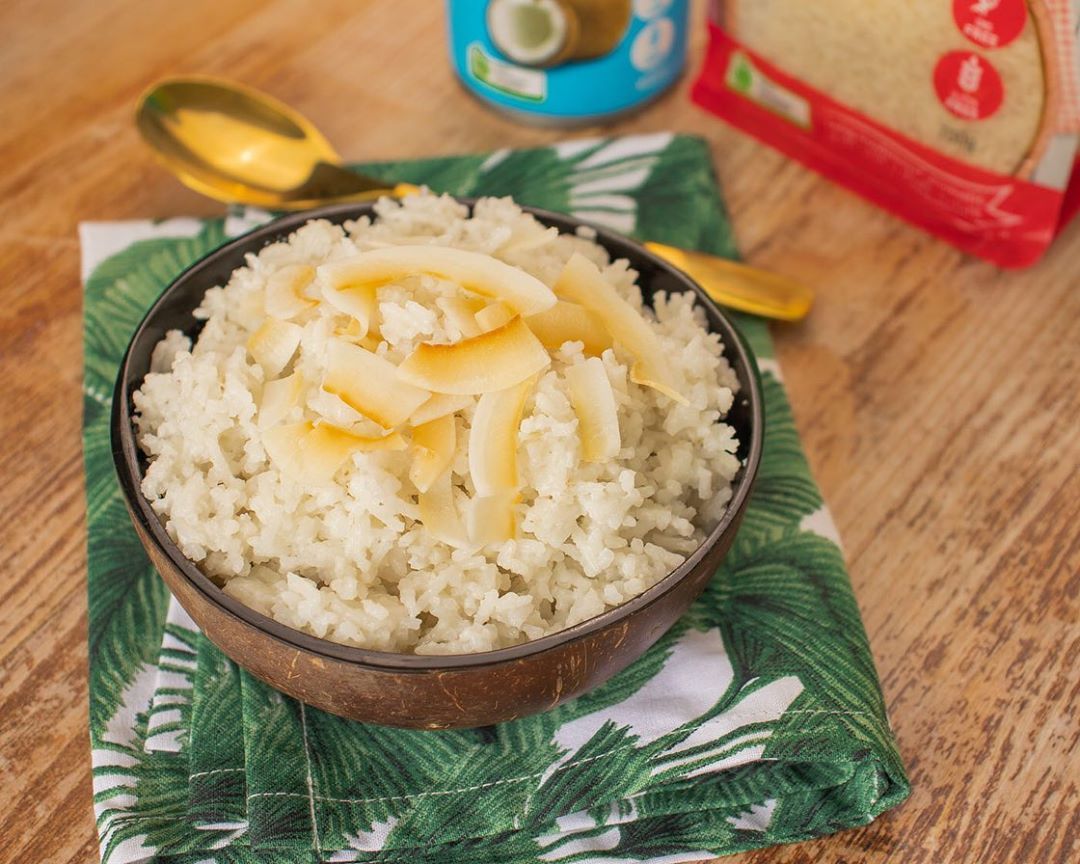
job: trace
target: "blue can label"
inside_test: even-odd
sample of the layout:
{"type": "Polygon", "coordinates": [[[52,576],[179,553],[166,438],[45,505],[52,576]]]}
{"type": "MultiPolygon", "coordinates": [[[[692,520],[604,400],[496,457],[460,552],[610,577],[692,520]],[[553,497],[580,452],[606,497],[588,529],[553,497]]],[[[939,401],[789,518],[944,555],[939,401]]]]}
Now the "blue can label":
{"type": "Polygon", "coordinates": [[[450,48],[454,68],[466,86],[487,101],[513,109],[557,119],[601,117],[630,109],[658,94],[676,80],[684,67],[687,47],[688,0],[447,0],[450,48]]]}

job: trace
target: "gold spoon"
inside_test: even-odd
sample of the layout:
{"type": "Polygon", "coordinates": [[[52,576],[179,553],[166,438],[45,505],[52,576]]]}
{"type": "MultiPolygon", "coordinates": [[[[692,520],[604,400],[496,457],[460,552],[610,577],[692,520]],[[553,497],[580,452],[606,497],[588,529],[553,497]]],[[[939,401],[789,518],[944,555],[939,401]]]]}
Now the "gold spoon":
{"type": "MultiPolygon", "coordinates": [[[[136,113],[137,128],[162,163],[190,188],[222,202],[248,204],[275,210],[302,210],[329,203],[370,200],[386,195],[402,196],[418,190],[408,183],[388,187],[385,182],[344,169],[340,156],[314,125],[294,110],[263,93],[235,83],[207,77],[171,78],[156,84],[143,95],[136,113]]],[[[795,321],[807,315],[814,296],[808,287],[792,280],[715,256],[646,241],[649,250],[691,275],[717,303],[761,316],[795,321]]]]}

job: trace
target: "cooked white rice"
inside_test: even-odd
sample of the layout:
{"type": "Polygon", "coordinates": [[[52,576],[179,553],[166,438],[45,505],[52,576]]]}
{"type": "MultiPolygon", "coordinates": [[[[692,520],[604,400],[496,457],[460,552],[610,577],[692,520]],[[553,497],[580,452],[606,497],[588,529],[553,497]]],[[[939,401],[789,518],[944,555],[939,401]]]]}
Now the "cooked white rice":
{"type": "MultiPolygon", "coordinates": [[[[737,380],[690,295],[655,296],[655,315],[646,309],[626,260],[612,262],[586,229],[571,237],[543,227],[508,199],[483,199],[472,214],[451,198],[423,195],[377,205],[378,218],[335,226],[325,221],[309,221],[286,241],[267,246],[232,274],[227,286],[210,288],[196,314],[206,323],[195,345],[175,331],[156,347],[152,370],[134,397],[138,440],[150,460],[142,489],[180,549],[231,596],[289,626],[336,642],[387,651],[441,654],[478,652],[521,643],[576,624],[639,595],[683,561],[724,511],[738,465],[734,430],[721,421],[732,405],[737,380]],[[267,277],[288,264],[322,264],[374,248],[402,243],[446,245],[491,254],[553,285],[568,257],[579,251],[600,266],[605,278],[652,322],[687,406],[628,379],[632,358],[618,345],[601,356],[618,405],[621,451],[610,463],[585,463],[563,370],[584,360],[582,343],[565,343],[536,383],[520,425],[518,456],[522,487],[518,540],[459,550],[433,538],[418,520],[417,491],[409,479],[410,452],[356,453],[327,484],[310,488],[282,475],[268,459],[256,423],[264,373],[244,348],[248,337],[263,321],[267,277]]],[[[451,341],[461,338],[433,301],[459,288],[425,275],[379,288],[380,354],[398,364],[422,341],[451,341]]],[[[297,318],[304,331],[294,366],[309,384],[286,420],[322,419],[370,435],[370,422],[318,386],[327,340],[346,319],[323,303],[297,318]]],[[[453,480],[459,504],[473,493],[466,454],[472,407],[458,414],[453,480]]]]}

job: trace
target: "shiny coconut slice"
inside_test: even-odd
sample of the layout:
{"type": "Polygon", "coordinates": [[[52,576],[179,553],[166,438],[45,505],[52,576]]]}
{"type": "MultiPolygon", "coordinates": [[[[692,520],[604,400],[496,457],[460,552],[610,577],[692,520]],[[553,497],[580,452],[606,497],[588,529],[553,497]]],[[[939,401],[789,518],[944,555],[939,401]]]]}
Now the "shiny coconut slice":
{"type": "Polygon", "coordinates": [[[401,450],[407,447],[405,440],[397,433],[378,438],[359,436],[339,427],[328,424],[315,425],[308,421],[277,426],[263,432],[262,441],[270,459],[282,474],[305,484],[322,484],[330,481],[341,466],[353,453],[386,450],[401,450]]]}
{"type": "Polygon", "coordinates": [[[468,454],[470,473],[477,495],[486,496],[517,490],[519,486],[517,462],[518,432],[525,402],[534,385],[534,378],[529,379],[505,390],[486,393],[480,397],[473,417],[468,444],[468,454]]]}
{"type": "Polygon", "coordinates": [[[340,427],[326,423],[316,423],[301,443],[301,456],[303,463],[325,472],[336,460],[338,467],[353,454],[359,452],[405,451],[409,444],[397,431],[381,437],[373,437],[358,435],[340,427]]]}
{"type": "Polygon", "coordinates": [[[528,251],[551,242],[558,234],[557,229],[534,222],[523,225],[518,225],[512,228],[510,236],[499,250],[505,255],[528,251]]]}
{"type": "Polygon", "coordinates": [[[420,492],[426,492],[437,478],[447,470],[453,458],[456,446],[456,426],[453,414],[447,414],[437,419],[414,427],[412,435],[412,443],[415,451],[410,472],[410,479],[420,492]]]}
{"type": "Polygon", "coordinates": [[[485,305],[484,301],[478,298],[452,297],[440,297],[435,300],[437,306],[442,310],[449,324],[459,331],[464,339],[479,335],[482,331],[476,319],[476,315],[485,305]]]}
{"type": "Polygon", "coordinates": [[[300,441],[314,426],[308,420],[298,423],[281,425],[265,430],[262,434],[262,443],[272,464],[284,475],[297,479],[302,475],[300,448],[300,441]]]}
{"type": "Polygon", "coordinates": [[[566,264],[555,286],[556,293],[561,297],[579,304],[599,316],[612,337],[636,357],[636,362],[632,368],[630,376],[632,382],[658,390],[681,404],[687,404],[687,400],[675,388],[671,372],[656,334],[642,316],[609,285],[594,264],[579,253],[575,253],[566,264]]]}
{"type": "Polygon", "coordinates": [[[339,397],[348,405],[386,429],[394,428],[404,422],[432,394],[400,380],[393,364],[372,352],[339,339],[333,339],[328,343],[326,370],[322,384],[323,389],[339,397]]]}
{"type": "Polygon", "coordinates": [[[297,404],[304,385],[304,380],[299,372],[295,372],[289,376],[267,382],[264,386],[259,408],[258,419],[258,429],[266,429],[276,425],[282,421],[291,409],[297,404]]]}
{"type": "Polygon", "coordinates": [[[613,346],[612,338],[600,316],[580,305],[560,299],[552,308],[526,318],[526,322],[532,331],[549,350],[558,350],[565,342],[578,341],[583,342],[586,355],[596,356],[613,346]]]}
{"type": "Polygon", "coordinates": [[[468,536],[464,525],[454,503],[451,472],[447,469],[435,479],[427,490],[418,495],[419,520],[435,539],[458,548],[468,545],[468,536]]]}
{"type": "Polygon", "coordinates": [[[556,298],[549,288],[532,275],[488,255],[446,247],[427,245],[403,245],[370,250],[354,258],[325,265],[319,268],[319,273],[332,285],[382,285],[416,274],[426,274],[457,283],[470,292],[501,301],[520,314],[534,314],[553,305],[556,298]]]}
{"type": "Polygon", "coordinates": [[[508,323],[513,316],[512,311],[502,303],[496,302],[484,307],[475,314],[475,320],[481,332],[488,332],[508,323]]]}
{"type": "MultiPolygon", "coordinates": [[[[335,310],[349,316],[357,322],[356,338],[364,338],[374,327],[377,314],[377,286],[369,284],[356,285],[344,284],[338,287],[328,278],[324,278],[322,286],[322,296],[335,310]]],[[[324,265],[319,272],[323,273],[324,268],[334,265],[324,265]]]]}
{"type": "Polygon", "coordinates": [[[467,516],[468,537],[474,543],[481,545],[504,542],[515,539],[517,535],[517,517],[515,506],[519,499],[518,490],[508,490],[492,495],[475,497],[471,500],[467,516]]]}
{"type": "Polygon", "coordinates": [[[289,320],[316,305],[317,301],[307,296],[306,290],[315,277],[315,271],[313,267],[306,265],[291,265],[282,268],[271,275],[267,282],[264,302],[265,310],[269,316],[283,320],[289,320]]]}
{"type": "Polygon", "coordinates": [[[348,325],[335,328],[333,335],[353,344],[359,345],[367,350],[376,352],[381,340],[371,332],[364,333],[360,323],[357,319],[350,317],[348,325]]]}
{"type": "Polygon", "coordinates": [[[349,317],[347,325],[335,327],[334,335],[342,338],[357,345],[365,335],[359,322],[354,318],[349,317]]]}
{"type": "Polygon", "coordinates": [[[621,440],[615,398],[602,360],[594,357],[568,368],[565,373],[571,402],[579,421],[579,430],[584,460],[588,462],[603,462],[614,458],[620,452],[621,440]]]}
{"type": "Polygon", "coordinates": [[[450,344],[423,343],[397,368],[399,379],[415,387],[438,393],[468,395],[492,392],[514,386],[548,366],[551,361],[547,351],[518,315],[506,324],[481,335],[450,344]]]}
{"type": "Polygon", "coordinates": [[[247,350],[252,357],[263,369],[267,379],[276,378],[289,363],[298,349],[303,329],[296,324],[268,317],[257,330],[252,333],[247,342],[247,350]]]}
{"type": "Polygon", "coordinates": [[[462,395],[452,395],[435,393],[408,418],[411,425],[418,426],[447,415],[453,414],[466,408],[475,401],[474,396],[462,395]]]}

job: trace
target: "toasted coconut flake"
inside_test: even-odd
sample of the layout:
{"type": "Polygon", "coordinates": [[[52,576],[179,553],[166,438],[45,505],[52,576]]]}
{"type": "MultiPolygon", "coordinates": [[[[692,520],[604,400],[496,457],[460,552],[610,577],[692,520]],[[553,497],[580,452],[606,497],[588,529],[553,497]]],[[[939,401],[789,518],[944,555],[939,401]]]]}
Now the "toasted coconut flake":
{"type": "Polygon", "coordinates": [[[343,326],[336,327],[334,331],[334,335],[345,339],[355,344],[365,335],[363,332],[359,322],[354,318],[350,317],[347,324],[343,326]]]}
{"type": "Polygon", "coordinates": [[[504,542],[515,539],[517,535],[517,517],[515,506],[520,498],[516,489],[485,496],[476,496],[471,500],[467,516],[469,539],[474,543],[481,545],[504,542]]]}
{"type": "Polygon", "coordinates": [[[295,478],[301,475],[301,464],[300,441],[313,427],[312,423],[305,421],[298,423],[281,425],[265,430],[262,434],[262,442],[271,462],[282,474],[295,478]]]}
{"type": "Polygon", "coordinates": [[[439,418],[417,426],[413,430],[412,441],[415,452],[410,470],[410,479],[420,492],[426,492],[432,484],[449,466],[453,458],[456,446],[456,424],[453,414],[448,414],[439,418]]]}
{"type": "Polygon", "coordinates": [[[293,406],[297,404],[304,385],[304,380],[299,372],[295,372],[289,376],[267,382],[264,386],[259,408],[258,419],[258,429],[266,429],[281,422],[293,406]]]}
{"type": "Polygon", "coordinates": [[[351,317],[347,326],[335,328],[333,335],[353,344],[359,345],[370,351],[376,352],[381,340],[371,332],[364,333],[359,321],[351,317]]]}
{"type": "Polygon", "coordinates": [[[519,316],[515,316],[507,324],[481,335],[451,344],[422,343],[398,368],[398,377],[406,383],[438,393],[465,395],[485,393],[512,387],[535,374],[550,364],[550,355],[519,316]]]}
{"type": "Polygon", "coordinates": [[[612,459],[620,452],[621,440],[615,398],[602,360],[594,357],[566,369],[566,375],[571,403],[577,415],[584,460],[590,462],[600,462],[612,459]]]}
{"type": "Polygon", "coordinates": [[[438,297],[435,302],[443,312],[448,323],[460,332],[463,338],[469,338],[479,335],[482,331],[475,316],[484,306],[484,301],[477,298],[456,297],[438,297]]]}
{"type": "Polygon", "coordinates": [[[340,427],[327,423],[320,423],[315,425],[302,440],[300,446],[302,459],[306,470],[320,476],[332,477],[338,467],[355,452],[398,451],[407,449],[408,443],[399,433],[393,432],[386,436],[376,437],[361,436],[340,427]]]}
{"type": "Polygon", "coordinates": [[[527,318],[526,322],[532,331],[549,350],[558,350],[565,342],[578,341],[583,342],[586,355],[597,356],[613,345],[612,338],[599,315],[576,303],[560,300],[552,308],[527,318]]]}
{"type": "Polygon", "coordinates": [[[271,275],[267,282],[264,305],[268,315],[283,320],[292,319],[304,311],[316,305],[316,301],[307,296],[306,289],[314,279],[315,271],[313,267],[306,265],[291,265],[282,268],[271,275]]]}
{"type": "Polygon", "coordinates": [[[321,422],[314,425],[310,440],[331,443],[335,446],[347,447],[352,452],[400,451],[407,449],[408,443],[399,433],[395,432],[380,436],[368,436],[360,435],[330,423],[321,422]]]}
{"type": "Polygon", "coordinates": [[[554,304],[556,298],[549,288],[536,278],[522,270],[490,256],[480,253],[432,245],[400,245],[367,251],[354,258],[321,266],[319,270],[331,284],[380,285],[396,281],[411,275],[422,273],[455,282],[471,292],[502,301],[515,311],[523,315],[534,314],[554,304]]]}
{"type": "Polygon", "coordinates": [[[364,338],[374,327],[377,314],[377,286],[369,285],[334,287],[324,280],[322,288],[323,298],[336,310],[351,317],[356,323],[356,338],[364,338]]]}
{"type": "Polygon", "coordinates": [[[468,456],[471,477],[478,496],[488,496],[519,488],[517,465],[518,431],[525,402],[534,384],[534,379],[530,378],[508,389],[482,394],[473,417],[468,444],[468,456]]]}
{"type": "Polygon", "coordinates": [[[510,236],[500,249],[504,255],[529,251],[551,242],[558,237],[558,230],[553,227],[545,227],[537,223],[524,227],[514,227],[510,236]]]}
{"type": "Polygon", "coordinates": [[[513,316],[512,310],[500,302],[495,302],[478,311],[475,315],[475,320],[481,331],[486,332],[506,324],[513,316]]]}
{"type": "Polygon", "coordinates": [[[638,384],[654,388],[680,403],[687,404],[687,400],[675,388],[672,375],[656,334],[636,309],[624,300],[603,277],[595,265],[579,253],[575,253],[566,264],[555,286],[558,295],[582,306],[598,315],[611,335],[636,357],[637,361],[631,370],[631,380],[638,384]]]}
{"type": "Polygon", "coordinates": [[[301,326],[273,318],[267,318],[257,330],[252,333],[247,342],[247,349],[251,356],[263,369],[267,379],[276,378],[288,364],[299,347],[302,331],[301,326]]]}
{"type": "Polygon", "coordinates": [[[383,450],[401,450],[407,447],[405,440],[396,432],[384,437],[372,438],[360,436],[330,424],[315,425],[308,420],[300,423],[277,426],[263,432],[262,439],[269,458],[283,474],[304,483],[319,484],[329,482],[341,466],[353,453],[383,450]]]}
{"type": "Polygon", "coordinates": [[[348,405],[386,429],[390,429],[403,423],[432,394],[400,380],[393,364],[370,351],[339,339],[332,339],[328,345],[326,371],[322,385],[323,389],[339,397],[348,405]]]}
{"type": "Polygon", "coordinates": [[[474,402],[474,397],[470,396],[435,393],[410,416],[409,421],[413,426],[417,426],[464,409],[474,402]]]}
{"type": "Polygon", "coordinates": [[[465,527],[454,503],[451,473],[448,469],[434,480],[427,490],[418,495],[419,520],[434,538],[455,547],[463,547],[469,544],[465,527]]]}
{"type": "Polygon", "coordinates": [[[371,332],[368,332],[365,336],[357,340],[355,344],[359,345],[370,352],[375,353],[382,342],[380,338],[373,336],[371,332]]]}
{"type": "Polygon", "coordinates": [[[322,484],[331,480],[338,469],[354,453],[406,449],[407,442],[396,432],[387,436],[371,438],[357,435],[339,427],[323,423],[314,426],[300,441],[300,460],[303,481],[322,484]]]}

